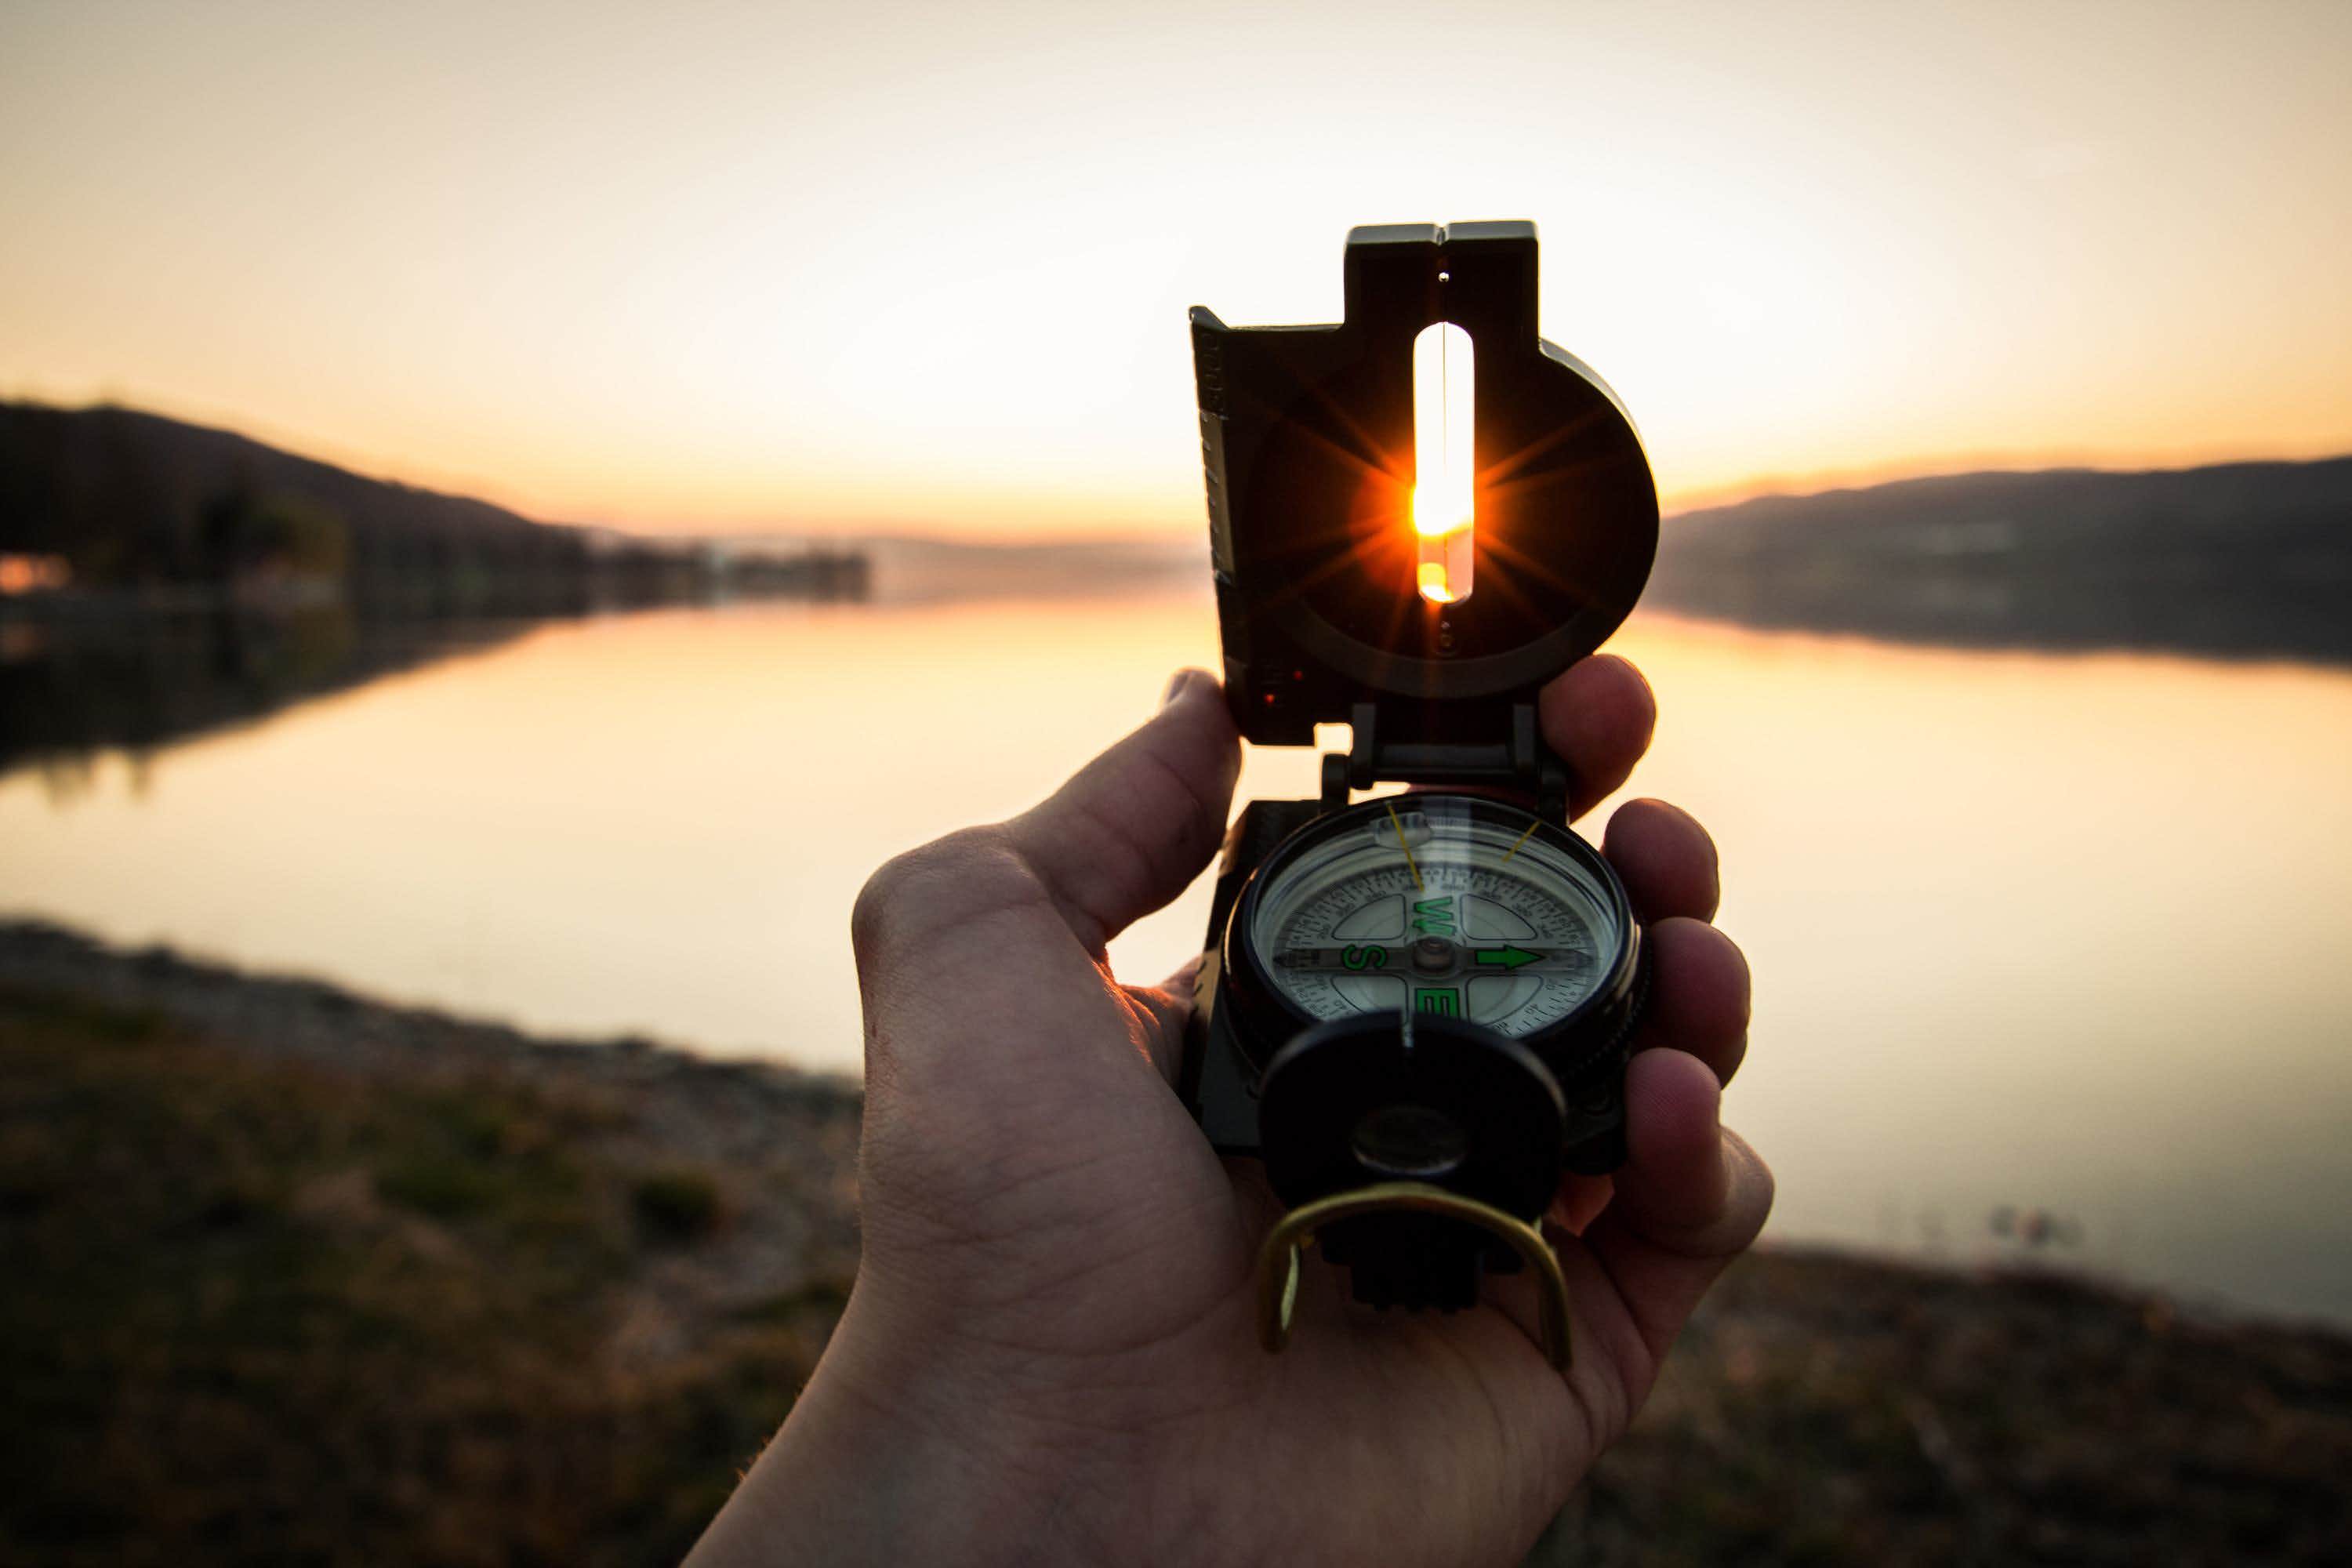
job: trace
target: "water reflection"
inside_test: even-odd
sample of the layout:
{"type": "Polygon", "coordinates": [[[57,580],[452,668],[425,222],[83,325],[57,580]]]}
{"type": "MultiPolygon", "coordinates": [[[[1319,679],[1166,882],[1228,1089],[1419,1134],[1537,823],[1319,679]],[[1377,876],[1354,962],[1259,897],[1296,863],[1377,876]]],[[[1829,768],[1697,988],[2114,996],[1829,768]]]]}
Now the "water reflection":
{"type": "MultiPolygon", "coordinates": [[[[1664,717],[1637,788],[1686,804],[1717,832],[1727,876],[1723,923],[1751,952],[1759,985],[1753,1052],[1728,1105],[1782,1173],[1780,1231],[1966,1257],[2021,1246],[2028,1214],[2063,1256],[2252,1304],[2352,1316],[2352,1151],[2340,1132],[2352,1108],[2352,931],[2340,908],[2352,875],[2352,672],[2125,655],[1965,654],[1637,616],[1616,643],[1650,672],[1664,717]]],[[[713,1048],[854,1067],[859,1038],[845,914],[865,873],[891,852],[957,825],[1017,810],[1150,709],[1171,666],[1213,658],[1213,614],[1188,580],[1107,600],[743,606],[541,626],[453,663],[414,668],[155,753],[142,795],[112,754],[65,801],[26,774],[0,781],[0,905],[94,930],[570,1032],[641,1028],[713,1048]]],[[[1197,947],[1207,894],[1200,889],[1115,945],[1124,973],[1161,974],[1197,947]]],[[[1268,751],[1248,759],[1244,791],[1311,794],[1312,757],[1268,751]]]]}
{"type": "Polygon", "coordinates": [[[241,614],[217,608],[170,613],[0,620],[0,772],[35,765],[52,789],[69,794],[86,784],[97,754],[117,749],[137,758],[173,740],[257,718],[298,702],[519,635],[526,622],[436,618],[368,620],[336,604],[277,615],[241,614]]]}
{"type": "Polygon", "coordinates": [[[328,592],[247,598],[205,586],[146,595],[56,595],[0,602],[0,775],[31,765],[62,795],[84,786],[99,756],[119,750],[142,777],[148,754],[167,742],[266,716],[293,704],[513,638],[550,622],[681,605],[713,607],[753,599],[862,604],[877,597],[898,605],[1160,592],[1198,572],[1198,550],[1156,542],[1127,545],[963,546],[923,540],[883,540],[861,550],[706,555],[614,544],[594,556],[593,574],[504,582],[510,604],[539,606],[494,614],[432,614],[370,580],[367,596],[328,592]]]}

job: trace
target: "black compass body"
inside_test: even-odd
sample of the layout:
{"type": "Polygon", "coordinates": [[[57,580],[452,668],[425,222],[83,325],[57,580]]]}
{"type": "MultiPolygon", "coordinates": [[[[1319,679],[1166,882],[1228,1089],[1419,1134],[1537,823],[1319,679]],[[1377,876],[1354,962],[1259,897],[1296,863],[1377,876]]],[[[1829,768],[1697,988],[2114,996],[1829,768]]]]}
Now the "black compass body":
{"type": "MultiPolygon", "coordinates": [[[[1289,1207],[1400,1183],[1436,1188],[1529,1223],[1540,1218],[1565,1171],[1607,1172],[1623,1160],[1623,1065],[1647,984],[1645,947],[1621,883],[1600,855],[1565,826],[1570,779],[1540,739],[1536,705],[1541,686],[1601,643],[1633,606],[1654,553],[1658,511],[1649,470],[1629,417],[1598,376],[1536,334],[1537,246],[1532,225],[1358,228],[1348,240],[1345,321],[1333,327],[1231,329],[1197,308],[1192,320],[1226,692],[1243,734],[1256,744],[1312,744],[1317,723],[1349,724],[1349,752],[1327,755],[1318,799],[1249,802],[1234,826],[1220,873],[1181,1088],[1220,1152],[1263,1158],[1274,1191],[1289,1207]]],[[[1319,1237],[1325,1255],[1350,1268],[1357,1297],[1379,1305],[1457,1307],[1475,1301],[1481,1268],[1517,1268],[1511,1248],[1440,1214],[1359,1213],[1319,1237]]]]}

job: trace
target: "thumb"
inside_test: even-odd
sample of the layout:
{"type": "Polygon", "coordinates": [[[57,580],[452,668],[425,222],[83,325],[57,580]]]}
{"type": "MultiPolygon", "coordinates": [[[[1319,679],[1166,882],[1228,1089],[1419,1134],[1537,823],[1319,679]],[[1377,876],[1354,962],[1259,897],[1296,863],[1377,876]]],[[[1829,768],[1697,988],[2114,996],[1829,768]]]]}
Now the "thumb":
{"type": "Polygon", "coordinates": [[[1202,671],[1188,668],[1172,678],[1156,717],[1097,757],[1046,801],[1004,825],[1011,841],[1082,941],[1099,957],[1106,942],[1128,924],[1175,899],[1205,866],[1222,841],[1239,765],[1239,742],[1216,679],[1202,671]]]}

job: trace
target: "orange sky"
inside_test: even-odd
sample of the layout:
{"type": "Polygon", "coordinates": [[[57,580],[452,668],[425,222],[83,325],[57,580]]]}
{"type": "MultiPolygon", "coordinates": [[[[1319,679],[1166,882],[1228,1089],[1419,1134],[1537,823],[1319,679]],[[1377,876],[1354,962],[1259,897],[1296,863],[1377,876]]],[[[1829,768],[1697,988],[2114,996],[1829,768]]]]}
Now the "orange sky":
{"type": "Polygon", "coordinates": [[[1202,515],[1183,308],[1202,301],[1234,322],[1332,320],[1344,230],[1354,222],[1531,216],[1546,237],[1545,331],[1602,370],[1636,413],[1669,502],[1994,462],[2145,464],[2352,450],[2352,5],[1911,6],[1331,4],[637,5],[137,5],[15,1],[0,16],[0,395],[124,401],[239,428],[370,471],[486,495],[539,516],[640,526],[1037,535],[1192,530],[1202,515]]]}

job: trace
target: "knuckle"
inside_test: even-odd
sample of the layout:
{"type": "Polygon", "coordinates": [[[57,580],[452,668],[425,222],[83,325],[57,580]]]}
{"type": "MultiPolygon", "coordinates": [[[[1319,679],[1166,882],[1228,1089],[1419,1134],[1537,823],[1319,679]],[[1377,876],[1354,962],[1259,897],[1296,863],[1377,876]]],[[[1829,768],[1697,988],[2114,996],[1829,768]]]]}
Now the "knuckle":
{"type": "Polygon", "coordinates": [[[877,950],[892,922],[895,910],[904,902],[906,884],[914,871],[908,861],[921,851],[910,851],[889,859],[871,873],[860,889],[853,905],[851,925],[853,947],[861,963],[877,950]]]}
{"type": "Polygon", "coordinates": [[[899,939],[936,928],[975,895],[1017,868],[993,829],[971,827],[895,856],[875,870],[861,888],[852,907],[851,926],[853,948],[861,965],[873,962],[899,939]]]}

